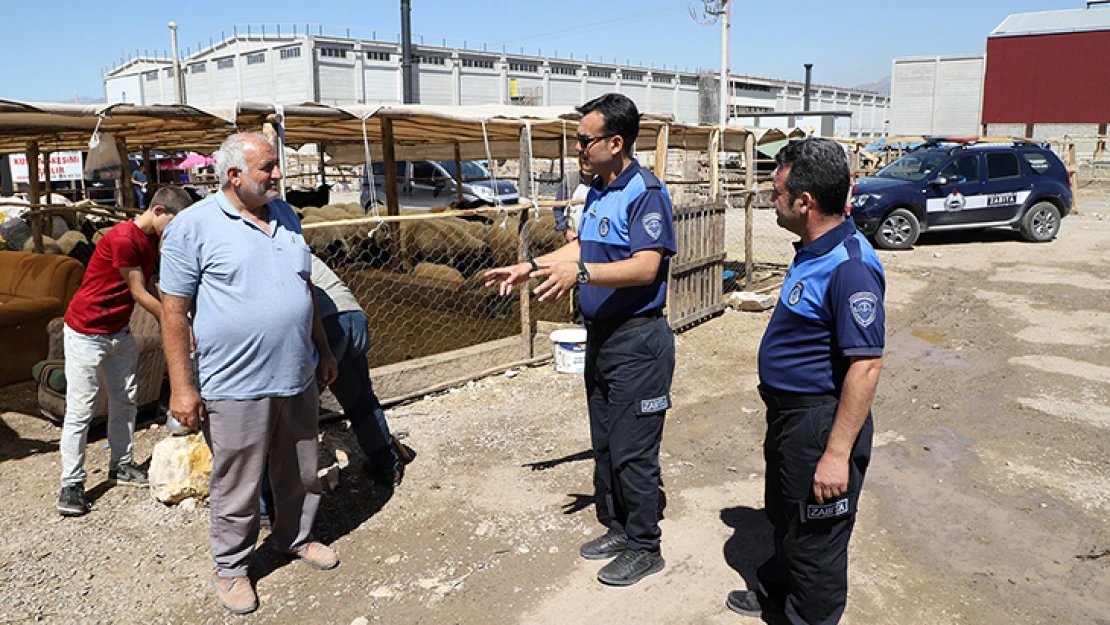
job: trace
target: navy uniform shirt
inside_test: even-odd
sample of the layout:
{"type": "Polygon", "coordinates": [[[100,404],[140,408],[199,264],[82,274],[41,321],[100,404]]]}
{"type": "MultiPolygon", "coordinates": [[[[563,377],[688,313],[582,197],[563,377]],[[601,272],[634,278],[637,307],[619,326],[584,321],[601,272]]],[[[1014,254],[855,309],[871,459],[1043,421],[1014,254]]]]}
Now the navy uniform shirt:
{"type": "Polygon", "coordinates": [[[779,300],[762,340],[758,360],[760,383],[773,390],[806,394],[839,394],[852,356],[872,357],[881,356],[885,343],[885,277],[876,252],[848,219],[798,251],[784,281],[779,300]]]}
{"type": "Polygon", "coordinates": [[[583,315],[588,321],[605,321],[626,318],[663,307],[666,301],[666,281],[668,274],[668,258],[676,253],[676,248],[671,201],[665,188],[653,174],[634,160],[609,186],[599,190],[600,176],[589,192],[579,226],[580,258],[584,263],[609,263],[628,259],[638,251],[656,249],[663,251],[663,258],[654,281],[648,285],[615,289],[589,285],[580,285],[580,304],[583,315]]]}

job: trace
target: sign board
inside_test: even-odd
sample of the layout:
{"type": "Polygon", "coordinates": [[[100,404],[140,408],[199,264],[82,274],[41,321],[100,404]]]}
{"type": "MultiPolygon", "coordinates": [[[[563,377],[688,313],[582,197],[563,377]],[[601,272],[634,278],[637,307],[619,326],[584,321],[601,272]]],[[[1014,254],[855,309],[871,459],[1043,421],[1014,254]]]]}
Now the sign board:
{"type": "MultiPolygon", "coordinates": [[[[64,181],[81,180],[83,176],[83,154],[79,151],[61,151],[50,153],[50,181],[64,181]]],[[[25,184],[29,183],[28,165],[26,155],[21,153],[9,155],[9,162],[13,182],[25,184]]],[[[38,163],[38,179],[43,182],[45,178],[42,156],[40,153],[38,163]]]]}

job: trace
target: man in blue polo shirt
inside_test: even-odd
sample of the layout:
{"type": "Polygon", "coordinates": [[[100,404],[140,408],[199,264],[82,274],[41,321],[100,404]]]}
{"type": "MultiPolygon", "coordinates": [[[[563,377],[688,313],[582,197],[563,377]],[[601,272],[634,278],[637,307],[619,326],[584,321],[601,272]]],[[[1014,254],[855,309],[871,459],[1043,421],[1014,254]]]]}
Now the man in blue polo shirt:
{"type": "Polygon", "coordinates": [[[778,153],[772,197],[779,225],[802,238],[759,350],[760,394],[767,407],[767,431],[764,447],[766,466],[765,510],[774,528],[774,556],[757,569],[758,589],[729,593],[727,607],[746,616],[759,616],[763,610],[780,616],[792,624],[831,624],[840,621],[847,599],[847,552],[863,480],[870,458],[873,429],[871,408],[880,374],[885,337],[885,274],[874,251],[844,212],[851,176],[842,147],[829,139],[811,138],[791,142],[778,153]]]}
{"type": "Polygon", "coordinates": [[[222,190],[197,204],[164,237],[160,287],[164,294],[162,330],[172,392],[170,413],[187,428],[202,427],[214,459],[210,483],[210,543],[215,569],[211,582],[221,605],[237,615],[255,610],[259,604],[246,572],[259,534],[259,491],[267,450],[270,456],[269,473],[277,504],[271,532],[276,547],[315,568],[328,569],[339,563],[332,549],[312,539],[311,530],[322,492],[317,472],[318,384],[329,385],[336,378],[336,364],[313,300],[310,255],[295,212],[277,196],[281,173],[276,152],[261,134],[238,133],[224,141],[216,157],[222,190]],[[190,361],[190,336],[194,337],[198,387],[194,386],[190,361]]]}
{"type": "Polygon", "coordinates": [[[598,519],[609,531],[581,546],[580,554],[587,559],[616,558],[600,569],[597,579],[608,585],[627,586],[663,569],[658,521],[663,502],[658,458],[665,414],[671,405],[670,390],[675,362],[673,334],[661,310],[665,304],[669,257],[676,253],[672,207],[665,186],[632,156],[639,127],[639,113],[631,99],[614,93],[601,96],[576,109],[583,115],[576,131],[580,166],[594,178],[581,219],[578,239],[550,254],[514,266],[489,270],[487,286],[499,282],[502,295],[531,277],[545,280],[534,289],[540,301],[560,298],[577,283],[587,330],[585,378],[595,465],[595,504],[598,519]]]}

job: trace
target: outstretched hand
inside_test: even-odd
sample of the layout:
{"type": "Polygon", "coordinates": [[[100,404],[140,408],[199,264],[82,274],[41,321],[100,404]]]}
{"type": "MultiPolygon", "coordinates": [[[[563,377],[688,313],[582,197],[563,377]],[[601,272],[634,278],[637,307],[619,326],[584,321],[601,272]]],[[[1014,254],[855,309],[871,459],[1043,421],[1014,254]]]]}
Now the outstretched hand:
{"type": "Polygon", "coordinates": [[[541,263],[538,270],[532,272],[530,277],[539,278],[547,278],[533,290],[539,301],[558,300],[566,293],[572,289],[577,282],[578,266],[576,262],[557,262],[553,263],[541,263]]]}
{"type": "Polygon", "coordinates": [[[490,269],[483,274],[486,279],[485,286],[487,288],[499,283],[499,294],[504,297],[512,292],[513,287],[528,280],[531,272],[531,263],[519,263],[514,265],[490,269]]]}

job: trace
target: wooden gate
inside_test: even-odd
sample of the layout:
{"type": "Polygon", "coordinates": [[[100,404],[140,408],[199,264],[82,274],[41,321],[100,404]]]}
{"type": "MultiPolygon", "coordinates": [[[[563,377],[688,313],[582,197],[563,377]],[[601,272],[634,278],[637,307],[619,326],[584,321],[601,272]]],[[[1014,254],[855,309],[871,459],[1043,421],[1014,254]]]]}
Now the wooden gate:
{"type": "Polygon", "coordinates": [[[680,331],[721,313],[726,306],[723,295],[723,275],[726,256],[725,243],[725,217],[726,205],[722,202],[711,202],[674,208],[677,255],[671,259],[667,308],[668,320],[673,330],[680,331]]]}

